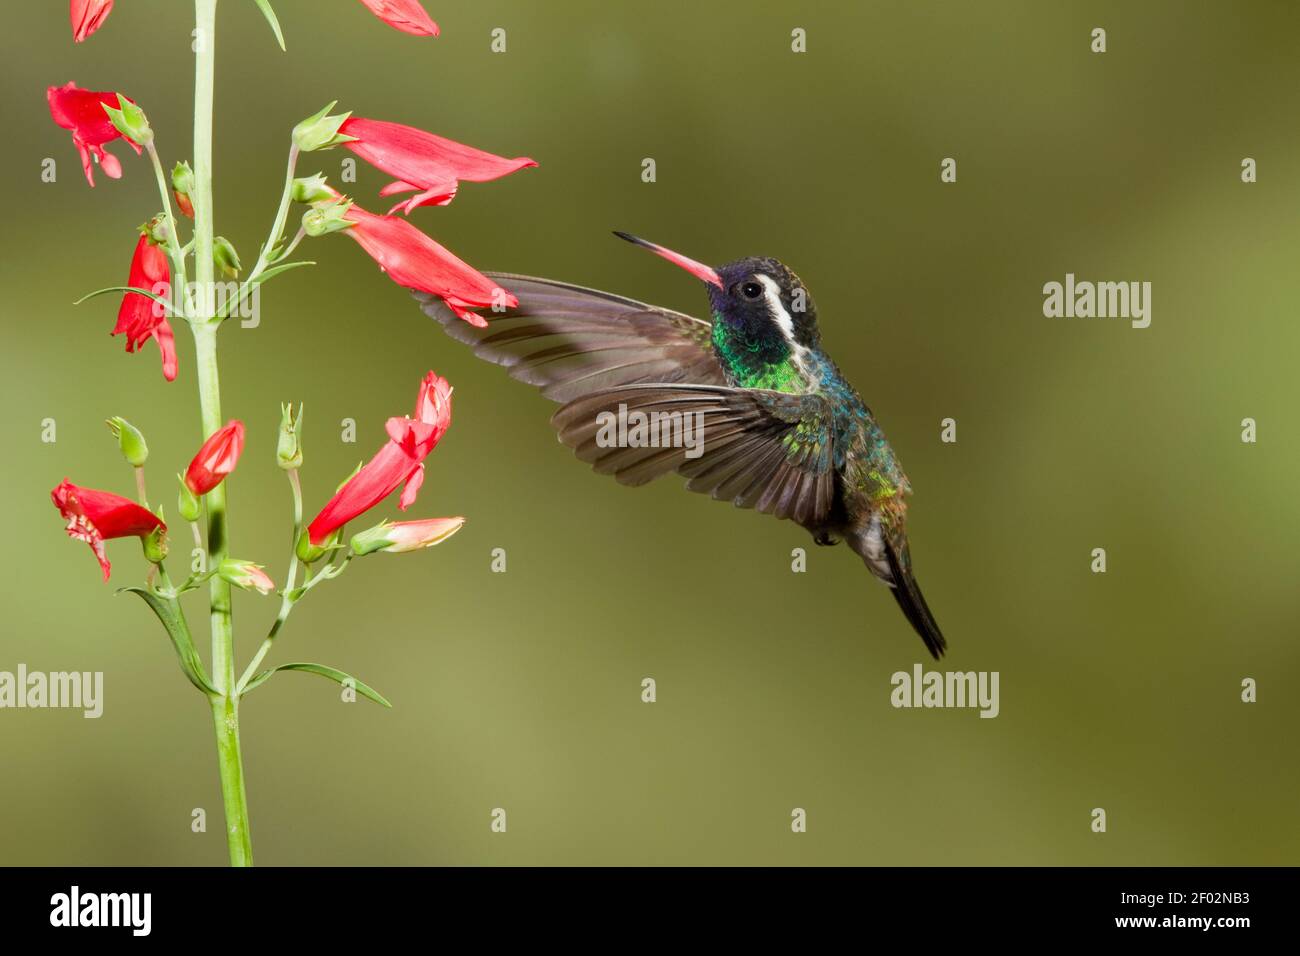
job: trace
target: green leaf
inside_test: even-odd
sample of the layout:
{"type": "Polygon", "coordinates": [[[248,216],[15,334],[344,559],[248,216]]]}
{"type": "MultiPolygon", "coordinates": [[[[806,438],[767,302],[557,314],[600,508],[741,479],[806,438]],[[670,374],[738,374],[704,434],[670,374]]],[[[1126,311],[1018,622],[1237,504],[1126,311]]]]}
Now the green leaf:
{"type": "Polygon", "coordinates": [[[170,310],[172,305],[167,299],[163,298],[148,290],[136,287],[126,286],[112,286],[93,291],[74,301],[72,305],[78,305],[87,300],[100,295],[119,292],[124,293],[134,293],[142,295],[162,304],[170,310]]]}
{"type": "Polygon", "coordinates": [[[266,269],[254,278],[242,285],[235,302],[228,307],[227,311],[216,317],[221,320],[229,319],[229,309],[239,309],[247,297],[255,287],[285,272],[301,266],[316,265],[315,261],[302,260],[271,267],[266,269]]]}
{"type": "Polygon", "coordinates": [[[243,689],[244,695],[267,680],[277,672],[289,670],[298,670],[316,674],[330,679],[340,684],[350,680],[358,692],[369,699],[391,709],[392,704],[376,691],[364,683],[337,669],[316,663],[294,661],[260,673],[253,677],[243,689]]]}
{"type": "Polygon", "coordinates": [[[266,269],[252,281],[252,285],[258,285],[284,272],[303,266],[316,265],[315,261],[302,260],[270,267],[266,269]]]}
{"type": "Polygon", "coordinates": [[[216,694],[217,690],[208,679],[201,660],[195,649],[185,620],[177,603],[167,600],[147,589],[138,587],[128,587],[119,590],[137,594],[149,605],[166,629],[172,641],[183,671],[194,686],[205,693],[216,694]]]}
{"type": "Polygon", "coordinates": [[[271,27],[282,51],[286,50],[284,39],[278,20],[270,4],[269,0],[255,0],[255,1],[271,27]]]}

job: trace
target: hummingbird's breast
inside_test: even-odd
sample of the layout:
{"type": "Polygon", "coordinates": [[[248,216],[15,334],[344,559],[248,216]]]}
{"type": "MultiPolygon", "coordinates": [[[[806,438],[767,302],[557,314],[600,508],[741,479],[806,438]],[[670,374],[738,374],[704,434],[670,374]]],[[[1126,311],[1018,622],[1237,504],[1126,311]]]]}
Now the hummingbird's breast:
{"type": "Polygon", "coordinates": [[[877,511],[887,502],[895,502],[901,506],[903,498],[911,492],[910,484],[893,450],[871,411],[857,391],[843,376],[831,360],[822,353],[818,353],[818,390],[828,401],[833,411],[833,460],[849,510],[877,511]]]}

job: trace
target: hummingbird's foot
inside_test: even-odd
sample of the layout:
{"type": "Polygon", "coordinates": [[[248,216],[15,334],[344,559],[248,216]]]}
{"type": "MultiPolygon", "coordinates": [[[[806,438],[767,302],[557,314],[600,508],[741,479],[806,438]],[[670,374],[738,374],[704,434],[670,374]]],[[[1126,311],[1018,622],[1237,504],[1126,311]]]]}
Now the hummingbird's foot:
{"type": "Polygon", "coordinates": [[[833,535],[828,531],[823,530],[815,533],[813,537],[815,543],[820,546],[832,546],[839,543],[839,539],[833,535]]]}

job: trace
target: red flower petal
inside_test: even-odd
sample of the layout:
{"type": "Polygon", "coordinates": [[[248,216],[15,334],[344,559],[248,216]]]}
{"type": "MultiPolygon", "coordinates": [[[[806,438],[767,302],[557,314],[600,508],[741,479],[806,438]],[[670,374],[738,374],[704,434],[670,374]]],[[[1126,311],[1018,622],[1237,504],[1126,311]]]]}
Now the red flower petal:
{"type": "Polygon", "coordinates": [[[68,536],[87,542],[101,567],[104,580],[109,580],[111,566],[106,556],[104,541],[113,538],[148,535],[158,529],[166,530],[166,525],[158,517],[133,501],[108,492],[76,486],[65,479],[51,493],[51,499],[68,523],[66,530],[68,536]]]}
{"type": "Polygon", "coordinates": [[[392,418],[385,423],[390,439],[369,462],[340,489],[308,526],[309,543],[317,546],[336,530],[379,503],[400,486],[405,485],[398,507],[404,510],[414,501],[424,477],[423,459],[431,452],[448,428],[451,420],[451,385],[444,379],[430,371],[422,381],[417,399],[415,419],[392,418]]]}
{"type": "Polygon", "coordinates": [[[380,194],[385,196],[416,189],[420,194],[393,208],[402,208],[407,212],[421,205],[445,205],[455,196],[458,181],[485,182],[497,179],[524,168],[538,166],[535,161],[528,157],[504,158],[410,126],[353,116],[343,123],[339,132],[356,138],[342,145],[369,163],[399,180],[385,187],[380,194]]]}
{"type": "MultiPolygon", "coordinates": [[[[164,378],[169,381],[175,380],[177,370],[174,337],[162,304],[139,293],[125,293],[123,298],[112,335],[126,335],[126,352],[134,352],[151,337],[157,341],[162,353],[164,378]]],[[[136,244],[127,284],[133,287],[145,289],[165,298],[170,294],[170,277],[168,260],[161,247],[153,245],[143,233],[136,244]]]]}
{"type": "Polygon", "coordinates": [[[517,300],[494,281],[483,275],[406,221],[397,217],[375,215],[353,204],[343,218],[354,223],[345,233],[359,243],[388,276],[400,285],[439,296],[457,309],[490,308],[499,301],[505,308],[517,305],[517,300]]]}
{"type": "Polygon", "coordinates": [[[379,18],[394,28],[406,33],[419,36],[438,36],[440,30],[417,0],[360,0],[364,5],[379,18]]]}
{"type": "Polygon", "coordinates": [[[379,503],[407,479],[419,463],[394,442],[387,442],[374,457],[335,494],[308,527],[309,541],[317,546],[334,531],[379,503]]]}
{"type": "MultiPolygon", "coordinates": [[[[118,107],[118,93],[109,91],[99,92],[79,89],[72,81],[64,86],[47,88],[47,99],[52,119],[61,127],[72,132],[74,144],[80,153],[83,169],[90,185],[94,186],[92,156],[99,160],[106,174],[113,178],[121,177],[120,162],[102,149],[103,145],[121,137],[102,108],[105,104],[118,107]]],[[[130,143],[138,154],[141,147],[130,143]]]]}
{"type": "Polygon", "coordinates": [[[70,0],[70,19],[75,42],[80,43],[98,30],[113,8],[114,0],[70,0]]]}
{"type": "Polygon", "coordinates": [[[237,420],[233,420],[209,437],[192,460],[185,474],[185,484],[195,495],[202,496],[213,490],[235,469],[244,446],[245,434],[243,423],[237,420]]]}

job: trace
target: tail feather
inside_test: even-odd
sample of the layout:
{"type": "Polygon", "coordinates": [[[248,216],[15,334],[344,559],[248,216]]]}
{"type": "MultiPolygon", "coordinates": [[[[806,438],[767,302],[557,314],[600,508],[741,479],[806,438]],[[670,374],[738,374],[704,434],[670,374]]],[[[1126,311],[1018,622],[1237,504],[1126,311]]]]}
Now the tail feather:
{"type": "Polygon", "coordinates": [[[947,647],[946,641],[909,567],[904,567],[899,555],[892,546],[887,545],[885,549],[893,581],[891,590],[902,611],[925,644],[932,656],[937,660],[941,658],[947,647]]]}
{"type": "Polygon", "coordinates": [[[946,641],[920,590],[911,569],[911,562],[905,538],[899,533],[890,533],[876,514],[866,525],[847,537],[849,545],[862,557],[870,571],[889,587],[905,616],[934,658],[939,659],[947,648],[946,641]]]}

